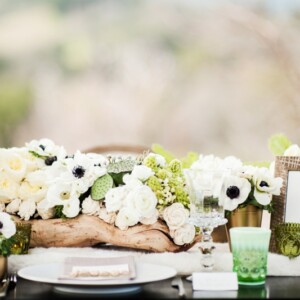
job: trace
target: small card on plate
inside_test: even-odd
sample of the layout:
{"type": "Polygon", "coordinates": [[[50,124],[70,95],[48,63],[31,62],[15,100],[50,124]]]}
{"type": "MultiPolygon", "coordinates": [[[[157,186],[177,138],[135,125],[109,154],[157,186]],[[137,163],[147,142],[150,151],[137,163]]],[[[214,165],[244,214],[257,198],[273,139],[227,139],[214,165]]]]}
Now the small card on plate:
{"type": "Polygon", "coordinates": [[[237,273],[235,272],[194,272],[192,275],[192,282],[193,290],[207,290],[205,291],[212,290],[210,291],[217,290],[238,290],[238,286],[237,273]]]}
{"type": "Polygon", "coordinates": [[[65,259],[63,269],[63,273],[59,277],[59,279],[90,280],[100,280],[123,279],[134,279],[136,276],[135,262],[133,256],[127,256],[125,257],[112,257],[104,258],[82,257],[69,257],[65,259]]]}

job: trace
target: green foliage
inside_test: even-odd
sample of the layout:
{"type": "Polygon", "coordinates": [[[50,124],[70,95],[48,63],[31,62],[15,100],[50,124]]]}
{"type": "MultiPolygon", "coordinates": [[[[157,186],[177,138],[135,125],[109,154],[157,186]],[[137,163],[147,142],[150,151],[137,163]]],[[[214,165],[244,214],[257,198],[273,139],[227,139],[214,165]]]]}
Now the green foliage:
{"type": "Polygon", "coordinates": [[[59,205],[55,206],[55,218],[67,218],[63,213],[62,211],[64,207],[63,205],[59,205]]]}
{"type": "Polygon", "coordinates": [[[268,141],[268,146],[271,152],[276,156],[280,156],[284,154],[284,151],[293,143],[283,134],[276,134],[272,136],[271,136],[268,141]]]}
{"type": "Polygon", "coordinates": [[[268,161],[257,161],[253,162],[243,162],[244,165],[248,165],[256,167],[264,167],[269,168],[269,167],[271,163],[268,161]]]}
{"type": "Polygon", "coordinates": [[[2,236],[0,240],[0,254],[4,256],[10,256],[8,255],[12,254],[12,250],[11,250],[16,241],[16,235],[15,235],[11,237],[7,239],[6,239],[2,236]]]}
{"type": "MultiPolygon", "coordinates": [[[[169,163],[176,158],[174,154],[173,154],[169,151],[165,150],[161,145],[157,144],[153,144],[151,148],[151,149],[153,152],[162,156],[165,158],[167,163],[169,163]]],[[[197,152],[191,152],[193,151],[189,152],[188,152],[186,156],[179,159],[182,163],[182,167],[183,169],[188,168],[192,165],[192,163],[196,161],[198,159],[199,155],[197,152]]]]}

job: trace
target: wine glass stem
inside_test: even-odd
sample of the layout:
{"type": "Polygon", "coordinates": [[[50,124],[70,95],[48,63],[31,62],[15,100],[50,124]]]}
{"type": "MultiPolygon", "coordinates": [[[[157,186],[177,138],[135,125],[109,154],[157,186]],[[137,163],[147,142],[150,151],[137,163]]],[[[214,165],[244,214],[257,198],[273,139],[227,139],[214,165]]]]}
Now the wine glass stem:
{"type": "Polygon", "coordinates": [[[215,247],[213,246],[213,242],[212,233],[214,228],[212,227],[203,227],[202,230],[202,242],[200,248],[200,249],[202,253],[202,258],[201,262],[203,270],[208,271],[212,271],[214,266],[214,260],[213,253],[212,253],[215,247]]]}

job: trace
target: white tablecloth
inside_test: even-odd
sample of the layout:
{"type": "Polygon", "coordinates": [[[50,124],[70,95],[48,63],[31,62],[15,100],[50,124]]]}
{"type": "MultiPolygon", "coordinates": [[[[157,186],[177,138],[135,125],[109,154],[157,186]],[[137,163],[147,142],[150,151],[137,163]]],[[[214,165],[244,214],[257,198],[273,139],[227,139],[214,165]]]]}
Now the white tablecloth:
{"type": "MultiPolygon", "coordinates": [[[[110,257],[134,255],[137,262],[144,262],[165,265],[173,267],[177,270],[178,274],[184,275],[188,275],[192,273],[201,271],[201,254],[196,245],[188,251],[177,253],[148,253],[144,251],[125,248],[120,248],[107,246],[99,248],[85,247],[87,248],[34,248],[29,250],[29,254],[21,255],[11,255],[8,259],[8,265],[9,271],[16,271],[26,266],[35,264],[39,264],[59,262],[63,262],[65,257],[110,257]]],[[[296,258],[292,259],[279,254],[269,253],[268,260],[268,275],[281,276],[300,276],[300,256],[296,258]]],[[[232,256],[227,243],[215,243],[216,248],[214,252],[215,266],[213,271],[232,271],[232,256]]]]}

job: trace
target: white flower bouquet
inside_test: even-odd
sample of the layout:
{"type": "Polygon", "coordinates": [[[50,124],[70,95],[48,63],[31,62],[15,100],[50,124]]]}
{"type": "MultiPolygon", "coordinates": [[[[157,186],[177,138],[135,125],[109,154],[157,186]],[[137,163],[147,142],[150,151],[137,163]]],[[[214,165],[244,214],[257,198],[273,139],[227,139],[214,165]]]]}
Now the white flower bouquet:
{"type": "Polygon", "coordinates": [[[95,216],[106,222],[124,231],[133,226],[140,224],[151,225],[161,220],[168,226],[170,236],[176,245],[192,244],[195,237],[195,227],[188,223],[189,213],[189,198],[182,170],[181,161],[174,159],[168,164],[163,156],[151,153],[139,158],[125,158],[109,157],[93,153],[82,153],[78,151],[73,155],[67,155],[66,151],[62,146],[58,146],[48,139],[32,140],[21,148],[0,149],[0,210],[19,217],[24,220],[61,218],[70,219],[82,214],[95,216]]]}

